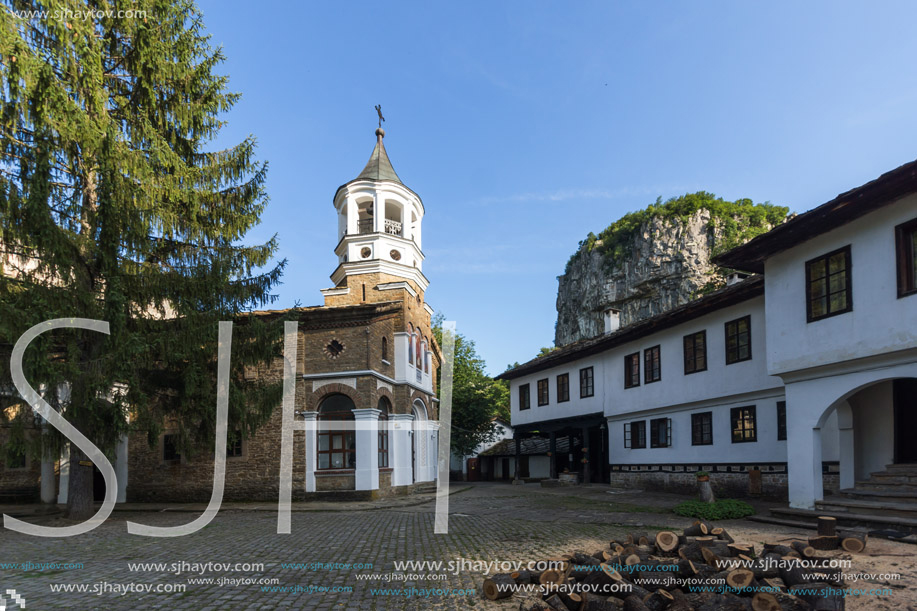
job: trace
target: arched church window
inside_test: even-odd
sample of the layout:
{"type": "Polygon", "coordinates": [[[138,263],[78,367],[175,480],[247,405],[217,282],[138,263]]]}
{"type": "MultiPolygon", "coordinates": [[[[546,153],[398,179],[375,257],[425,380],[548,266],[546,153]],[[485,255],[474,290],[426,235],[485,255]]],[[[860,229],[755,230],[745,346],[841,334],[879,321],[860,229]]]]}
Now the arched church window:
{"type": "Polygon", "coordinates": [[[418,368],[422,368],[422,346],[421,337],[419,333],[418,333],[415,340],[416,348],[416,363],[418,368]]]}
{"type": "MultiPolygon", "coordinates": [[[[327,429],[321,428],[318,433],[318,469],[355,469],[355,431],[343,429],[327,429]]],[[[332,394],[322,400],[319,410],[319,421],[354,421],[353,410],[355,406],[352,400],[344,394],[332,394]]]]}
{"type": "Polygon", "coordinates": [[[414,332],[413,325],[409,323],[409,340],[408,353],[409,363],[412,364],[414,363],[414,332]]]}
{"type": "Polygon", "coordinates": [[[389,468],[389,438],[388,423],[391,410],[391,405],[389,400],[383,396],[378,401],[377,409],[380,411],[378,429],[378,468],[389,468]]]}

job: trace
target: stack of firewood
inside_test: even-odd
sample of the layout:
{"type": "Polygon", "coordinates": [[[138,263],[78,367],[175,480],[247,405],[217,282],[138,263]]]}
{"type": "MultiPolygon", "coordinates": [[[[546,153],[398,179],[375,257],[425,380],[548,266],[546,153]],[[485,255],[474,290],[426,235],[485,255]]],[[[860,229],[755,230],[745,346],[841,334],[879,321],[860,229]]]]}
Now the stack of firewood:
{"type": "Polygon", "coordinates": [[[765,543],[759,550],[752,544],[738,544],[725,530],[702,521],[696,521],[681,533],[662,531],[652,537],[644,533],[633,533],[592,554],[577,552],[548,560],[552,568],[539,572],[526,570],[492,575],[483,584],[484,596],[491,600],[511,599],[519,601],[519,611],[690,611],[748,610],[755,611],[824,611],[845,609],[841,569],[833,567],[819,550],[841,549],[851,552],[863,551],[867,535],[856,532],[838,533],[833,518],[819,519],[818,535],[806,541],[788,541],[786,545],[765,543]]]}

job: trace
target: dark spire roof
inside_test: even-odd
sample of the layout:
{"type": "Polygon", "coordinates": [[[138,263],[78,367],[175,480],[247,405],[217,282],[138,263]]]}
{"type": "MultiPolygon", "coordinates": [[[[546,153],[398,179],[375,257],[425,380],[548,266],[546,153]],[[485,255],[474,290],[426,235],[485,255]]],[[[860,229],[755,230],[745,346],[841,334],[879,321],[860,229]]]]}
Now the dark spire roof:
{"type": "Polygon", "coordinates": [[[366,179],[371,180],[388,180],[403,184],[393,168],[385,149],[383,142],[385,132],[381,127],[376,130],[377,141],[370,158],[368,162],[356,180],[366,179]]]}

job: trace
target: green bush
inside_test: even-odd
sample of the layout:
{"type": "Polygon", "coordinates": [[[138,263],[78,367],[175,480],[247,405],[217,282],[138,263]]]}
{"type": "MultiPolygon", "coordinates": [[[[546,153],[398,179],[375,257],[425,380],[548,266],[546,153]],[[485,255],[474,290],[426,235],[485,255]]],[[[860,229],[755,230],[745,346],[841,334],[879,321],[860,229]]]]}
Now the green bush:
{"type": "Polygon", "coordinates": [[[711,504],[698,500],[686,501],[676,506],[673,510],[678,515],[708,520],[739,519],[755,514],[755,509],[750,505],[742,501],[731,499],[720,499],[711,504]]]}

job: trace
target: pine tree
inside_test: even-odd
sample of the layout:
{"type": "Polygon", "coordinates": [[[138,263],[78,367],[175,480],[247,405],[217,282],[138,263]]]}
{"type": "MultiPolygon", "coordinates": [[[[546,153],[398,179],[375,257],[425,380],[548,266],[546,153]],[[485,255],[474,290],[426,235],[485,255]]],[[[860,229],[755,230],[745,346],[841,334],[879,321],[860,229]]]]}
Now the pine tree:
{"type": "MultiPolygon", "coordinates": [[[[225,150],[210,150],[228,111],[240,96],[227,90],[228,78],[214,72],[225,57],[211,45],[194,2],[181,0],[60,0],[10,1],[0,17],[0,237],[3,270],[0,274],[0,341],[9,346],[30,326],[54,318],[80,317],[108,321],[111,335],[67,329],[40,336],[26,353],[25,372],[30,383],[56,401],[63,416],[108,454],[126,431],[145,431],[152,445],[167,420],[179,428],[180,447],[186,454],[213,446],[218,320],[234,320],[230,429],[249,434],[262,424],[279,401],[279,388],[246,379],[243,371],[277,355],[279,332],[251,311],[270,302],[286,261],[275,262],[276,237],[256,246],[241,243],[268,203],[265,188],[267,165],[255,159],[253,137],[225,150]]],[[[68,515],[77,520],[92,514],[92,470],[75,446],[71,448],[68,515]]]]}

